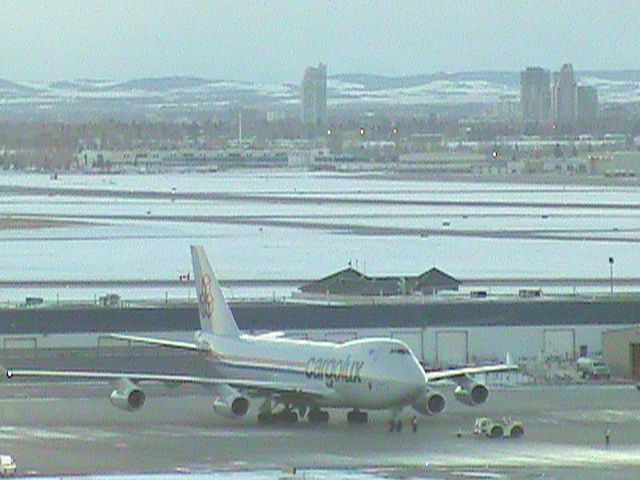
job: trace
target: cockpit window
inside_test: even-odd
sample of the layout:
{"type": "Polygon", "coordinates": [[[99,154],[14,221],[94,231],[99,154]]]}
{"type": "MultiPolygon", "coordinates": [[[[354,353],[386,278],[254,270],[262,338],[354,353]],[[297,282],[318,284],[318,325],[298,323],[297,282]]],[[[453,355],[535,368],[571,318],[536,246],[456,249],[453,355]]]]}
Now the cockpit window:
{"type": "Polygon", "coordinates": [[[409,351],[407,349],[401,348],[394,348],[389,352],[392,354],[396,354],[409,355],[409,351]]]}

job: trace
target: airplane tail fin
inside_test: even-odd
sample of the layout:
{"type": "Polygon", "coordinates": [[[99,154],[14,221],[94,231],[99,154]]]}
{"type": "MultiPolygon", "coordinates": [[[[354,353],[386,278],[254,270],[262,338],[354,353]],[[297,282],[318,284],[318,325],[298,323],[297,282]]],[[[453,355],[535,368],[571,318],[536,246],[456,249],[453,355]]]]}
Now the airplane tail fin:
{"type": "Polygon", "coordinates": [[[506,357],[505,364],[509,366],[511,366],[515,365],[512,356],[510,352],[507,352],[506,357]]]}
{"type": "Polygon", "coordinates": [[[239,330],[231,311],[226,303],[218,282],[214,275],[204,250],[203,246],[191,246],[191,251],[198,304],[201,330],[216,335],[236,337],[239,336],[239,330]]]}

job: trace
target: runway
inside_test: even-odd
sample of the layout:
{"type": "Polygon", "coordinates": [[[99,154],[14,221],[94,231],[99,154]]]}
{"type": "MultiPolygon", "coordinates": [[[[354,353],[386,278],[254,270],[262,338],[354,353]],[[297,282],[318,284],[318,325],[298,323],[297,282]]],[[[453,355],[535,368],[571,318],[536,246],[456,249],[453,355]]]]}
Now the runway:
{"type": "Polygon", "coordinates": [[[405,430],[400,433],[388,433],[386,427],[387,413],[372,413],[370,425],[358,427],[347,425],[344,412],[332,411],[331,423],[324,427],[312,427],[304,421],[290,428],[257,426],[253,415],[241,422],[226,420],[213,413],[210,399],[198,389],[174,390],[157,387],[148,391],[147,403],[140,411],[132,413],[120,412],[108,402],[109,385],[36,385],[5,384],[0,387],[0,453],[12,453],[22,474],[41,475],[193,472],[294,467],[301,469],[339,469],[360,470],[373,467],[396,468],[394,475],[405,475],[408,471],[423,478],[463,478],[481,473],[487,478],[636,478],[640,462],[640,395],[633,386],[538,387],[493,391],[487,406],[471,409],[455,402],[447,389],[448,412],[438,417],[420,417],[418,433],[412,433],[408,427],[411,410],[405,412],[405,430]],[[525,436],[520,439],[488,439],[470,434],[475,416],[512,416],[525,422],[525,436]],[[611,447],[604,449],[604,431],[611,429],[611,447]],[[465,432],[460,439],[455,434],[460,430],[465,432]]]}

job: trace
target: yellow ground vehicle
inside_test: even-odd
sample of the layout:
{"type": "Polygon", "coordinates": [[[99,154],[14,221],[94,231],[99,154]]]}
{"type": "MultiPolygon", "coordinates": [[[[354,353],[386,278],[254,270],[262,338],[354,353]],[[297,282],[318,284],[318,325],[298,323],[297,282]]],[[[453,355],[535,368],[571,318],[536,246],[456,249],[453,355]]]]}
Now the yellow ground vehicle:
{"type": "Polygon", "coordinates": [[[16,465],[14,461],[10,455],[0,455],[0,476],[10,476],[16,474],[16,465]]]}
{"type": "Polygon", "coordinates": [[[509,418],[504,418],[497,421],[487,417],[480,417],[476,419],[473,433],[477,435],[485,435],[491,438],[499,438],[503,437],[514,438],[520,438],[524,433],[524,427],[522,421],[515,421],[509,418]]]}

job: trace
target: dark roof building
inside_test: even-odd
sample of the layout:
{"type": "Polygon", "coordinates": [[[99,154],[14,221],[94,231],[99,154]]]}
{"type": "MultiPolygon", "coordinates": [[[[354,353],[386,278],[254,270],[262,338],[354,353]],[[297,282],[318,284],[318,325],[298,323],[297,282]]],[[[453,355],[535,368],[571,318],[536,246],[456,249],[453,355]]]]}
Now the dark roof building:
{"type": "Polygon", "coordinates": [[[450,275],[434,267],[414,278],[415,282],[412,287],[412,291],[416,292],[419,291],[425,294],[429,294],[436,293],[442,290],[450,290],[457,291],[461,282],[450,275]]]}
{"type": "Polygon", "coordinates": [[[432,268],[418,276],[396,277],[391,276],[383,277],[370,277],[350,267],[334,273],[319,280],[308,283],[299,288],[304,293],[334,295],[361,296],[383,296],[406,295],[415,293],[432,294],[445,290],[457,291],[460,284],[458,280],[436,268],[432,268]]]}

